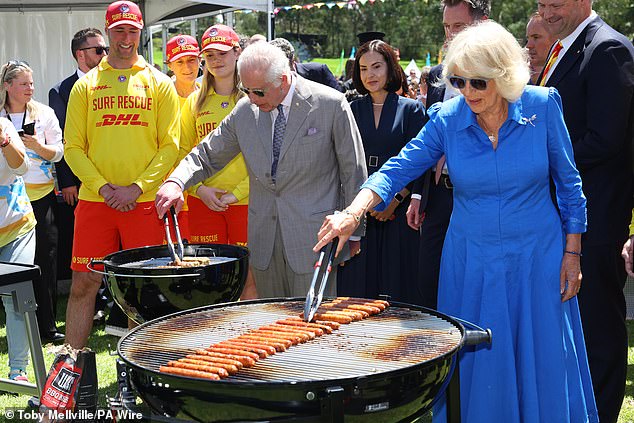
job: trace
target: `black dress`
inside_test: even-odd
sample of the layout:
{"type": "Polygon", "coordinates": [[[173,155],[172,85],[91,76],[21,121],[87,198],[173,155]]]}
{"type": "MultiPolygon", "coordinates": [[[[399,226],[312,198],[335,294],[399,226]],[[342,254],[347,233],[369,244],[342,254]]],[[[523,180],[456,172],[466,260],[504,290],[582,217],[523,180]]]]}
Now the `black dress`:
{"type": "MultiPolygon", "coordinates": [[[[372,298],[376,298],[380,295],[389,295],[392,300],[408,302],[410,286],[416,283],[418,270],[417,262],[419,243],[419,232],[412,229],[407,225],[406,213],[409,202],[408,196],[395,210],[393,220],[381,222],[367,214],[366,236],[361,239],[361,253],[348,261],[338,270],[337,289],[338,295],[372,298]]],[[[366,163],[369,175],[376,171],[391,157],[398,154],[402,147],[418,134],[424,123],[424,110],[420,102],[389,93],[385,100],[380,117],[378,128],[375,127],[372,100],[368,95],[350,104],[362,137],[366,158],[366,163]]]]}

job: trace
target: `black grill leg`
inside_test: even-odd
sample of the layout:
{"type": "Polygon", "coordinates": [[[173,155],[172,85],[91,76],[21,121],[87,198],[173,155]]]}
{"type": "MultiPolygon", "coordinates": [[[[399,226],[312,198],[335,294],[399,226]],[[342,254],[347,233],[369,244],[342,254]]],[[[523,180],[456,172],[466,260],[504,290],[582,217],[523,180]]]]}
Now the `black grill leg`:
{"type": "Polygon", "coordinates": [[[332,423],[344,423],[344,413],[343,406],[344,392],[343,388],[337,386],[335,387],[326,388],[326,396],[322,400],[321,409],[322,407],[321,421],[332,423]]]}
{"type": "Polygon", "coordinates": [[[447,423],[461,423],[460,394],[459,358],[457,354],[453,373],[446,391],[447,423]]]}

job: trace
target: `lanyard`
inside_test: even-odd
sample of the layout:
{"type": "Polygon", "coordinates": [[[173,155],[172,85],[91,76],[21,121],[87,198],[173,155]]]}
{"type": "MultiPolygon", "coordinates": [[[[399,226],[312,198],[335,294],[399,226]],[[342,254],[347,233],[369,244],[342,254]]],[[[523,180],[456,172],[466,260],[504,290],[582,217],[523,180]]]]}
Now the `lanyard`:
{"type": "MultiPolygon", "coordinates": [[[[20,128],[24,128],[26,116],[26,109],[23,115],[22,122],[20,128]]],[[[7,116],[12,123],[13,123],[13,121],[10,113],[5,109],[7,116]]]]}

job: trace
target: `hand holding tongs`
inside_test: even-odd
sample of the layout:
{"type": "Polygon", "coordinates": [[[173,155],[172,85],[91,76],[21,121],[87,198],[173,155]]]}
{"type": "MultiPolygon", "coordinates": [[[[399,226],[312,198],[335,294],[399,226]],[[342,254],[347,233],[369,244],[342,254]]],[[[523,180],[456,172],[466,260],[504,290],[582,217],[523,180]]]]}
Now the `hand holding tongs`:
{"type": "Polygon", "coordinates": [[[332,242],[324,246],[321,251],[318,259],[315,265],[315,269],[309,290],[307,294],[304,310],[304,320],[310,322],[316,313],[322,301],[324,292],[330,272],[331,272],[333,259],[337,250],[339,237],[335,237],[332,242]],[[325,256],[327,256],[327,265],[323,273],[317,296],[315,298],[315,285],[321,271],[321,267],[325,256]]]}
{"type": "Polygon", "coordinates": [[[175,249],[171,239],[170,233],[170,229],[169,218],[167,213],[164,214],[164,223],[166,240],[169,252],[172,259],[175,263],[182,262],[184,254],[184,247],[181,236],[177,218],[174,206],[170,207],[170,213],[172,217],[175,232],[177,241],[177,252],[175,249]]]}

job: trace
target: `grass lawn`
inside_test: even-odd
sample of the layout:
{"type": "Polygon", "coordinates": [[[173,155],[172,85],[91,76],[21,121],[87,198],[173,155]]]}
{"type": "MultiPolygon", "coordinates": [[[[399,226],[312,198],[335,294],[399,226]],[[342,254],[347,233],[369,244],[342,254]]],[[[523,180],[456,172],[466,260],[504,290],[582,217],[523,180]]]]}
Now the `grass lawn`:
{"type": "MultiPolygon", "coordinates": [[[[99,389],[99,408],[106,408],[106,398],[114,396],[117,390],[116,379],[115,356],[110,354],[116,352],[118,338],[108,335],[104,331],[104,324],[94,327],[88,346],[96,352],[99,389]]],[[[629,423],[634,422],[634,320],[627,323],[630,340],[628,374],[626,389],[626,396],[618,422],[623,423],[629,423]]],[[[18,419],[10,420],[4,417],[4,408],[21,408],[27,411],[27,402],[30,397],[11,394],[0,394],[0,423],[12,423],[18,419]]],[[[8,360],[6,339],[5,318],[4,311],[0,307],[0,374],[4,375],[8,374],[8,360]]],[[[58,306],[58,328],[64,333],[64,320],[66,304],[66,297],[61,297],[58,306]]],[[[52,354],[44,354],[47,371],[54,358],[52,354]]],[[[34,381],[33,373],[31,365],[27,371],[31,381],[34,381]]]]}

